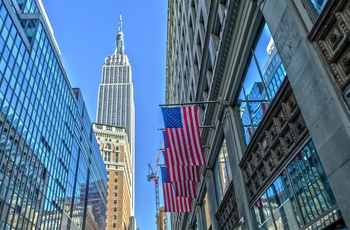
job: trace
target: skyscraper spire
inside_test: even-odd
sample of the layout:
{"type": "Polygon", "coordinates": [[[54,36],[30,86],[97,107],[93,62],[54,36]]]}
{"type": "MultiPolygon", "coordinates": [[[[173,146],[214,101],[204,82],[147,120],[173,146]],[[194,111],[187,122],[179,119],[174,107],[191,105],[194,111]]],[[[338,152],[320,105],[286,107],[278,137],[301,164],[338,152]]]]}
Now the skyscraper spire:
{"type": "Polygon", "coordinates": [[[115,54],[119,54],[123,55],[124,53],[124,36],[122,30],[122,16],[120,13],[120,16],[119,27],[117,36],[116,41],[116,45],[115,54]]]}

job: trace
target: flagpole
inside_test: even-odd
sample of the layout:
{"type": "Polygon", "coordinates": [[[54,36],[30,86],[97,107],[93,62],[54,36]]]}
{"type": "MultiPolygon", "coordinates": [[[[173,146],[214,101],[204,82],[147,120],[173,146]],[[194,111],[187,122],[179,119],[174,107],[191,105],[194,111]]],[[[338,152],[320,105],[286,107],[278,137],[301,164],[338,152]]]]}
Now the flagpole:
{"type": "MultiPolygon", "coordinates": [[[[210,148],[210,146],[208,145],[204,145],[206,146],[202,146],[202,148],[210,148]]],[[[163,151],[167,148],[158,148],[158,150],[163,151]]]]}
{"type": "Polygon", "coordinates": [[[192,105],[207,104],[220,103],[219,99],[218,101],[208,101],[194,102],[182,103],[166,104],[161,104],[158,106],[163,107],[179,106],[188,105],[192,105]]]}
{"type": "MultiPolygon", "coordinates": [[[[215,128],[215,126],[213,125],[209,126],[199,126],[199,128],[215,128]]],[[[160,130],[164,131],[166,129],[164,128],[158,128],[158,130],[160,130]]]]}

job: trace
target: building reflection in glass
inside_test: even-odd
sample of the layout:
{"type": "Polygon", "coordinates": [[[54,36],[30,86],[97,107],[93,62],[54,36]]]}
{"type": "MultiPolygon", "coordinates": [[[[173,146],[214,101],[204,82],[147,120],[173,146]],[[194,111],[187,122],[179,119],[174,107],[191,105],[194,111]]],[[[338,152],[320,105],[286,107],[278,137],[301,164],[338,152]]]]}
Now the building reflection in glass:
{"type": "Polygon", "coordinates": [[[260,229],[298,229],[307,226],[311,229],[321,229],[332,223],[342,218],[336,206],[336,202],[322,166],[319,159],[312,140],[311,139],[295,157],[257,201],[252,209],[258,225],[260,229]]]}

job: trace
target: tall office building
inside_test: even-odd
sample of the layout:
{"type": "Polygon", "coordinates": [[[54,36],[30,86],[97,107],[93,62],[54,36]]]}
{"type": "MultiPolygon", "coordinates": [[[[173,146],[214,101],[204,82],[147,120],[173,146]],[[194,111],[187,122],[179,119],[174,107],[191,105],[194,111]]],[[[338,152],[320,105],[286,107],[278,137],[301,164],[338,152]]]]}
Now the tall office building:
{"type": "Polygon", "coordinates": [[[132,71],[128,56],[124,54],[124,36],[122,30],[122,16],[120,16],[120,21],[119,28],[116,40],[116,47],[114,53],[106,58],[102,70],[101,84],[99,86],[97,115],[96,119],[98,123],[121,127],[125,127],[128,137],[133,160],[134,156],[135,134],[135,112],[133,95],[132,71]]]}
{"type": "Polygon", "coordinates": [[[0,229],[105,229],[107,194],[107,175],[82,95],[79,89],[71,87],[60,56],[60,52],[41,1],[33,0],[0,0],[0,164],[0,229]]]}
{"type": "Polygon", "coordinates": [[[260,229],[348,229],[350,225],[350,185],[348,177],[350,173],[350,71],[350,46],[349,42],[350,14],[350,2],[346,0],[198,0],[168,0],[166,104],[183,103],[199,103],[198,116],[202,127],[214,127],[201,129],[201,136],[207,165],[201,168],[201,181],[196,184],[198,196],[191,200],[192,212],[182,213],[171,213],[171,229],[238,229],[243,230],[260,229]]]}
{"type": "Polygon", "coordinates": [[[116,40],[116,47],[114,53],[106,58],[102,70],[102,76],[98,94],[97,122],[95,125],[95,134],[98,140],[107,170],[109,172],[108,205],[108,215],[107,219],[111,219],[107,224],[109,229],[113,229],[115,222],[117,229],[124,229],[124,223],[128,222],[128,226],[131,230],[135,228],[134,210],[135,194],[135,187],[134,183],[135,179],[134,173],[135,161],[135,116],[133,94],[132,71],[127,55],[124,54],[124,37],[122,29],[122,18],[120,15],[120,21],[119,28],[116,40]],[[111,197],[118,193],[113,188],[117,185],[112,184],[111,178],[116,172],[118,175],[118,183],[123,183],[119,190],[120,195],[124,194],[123,199],[117,206],[113,203],[116,197],[111,197]],[[116,160],[105,156],[104,154],[115,154],[121,146],[124,150],[119,159],[116,160]],[[116,215],[123,215],[123,223],[112,218],[116,215]],[[109,134],[110,138],[101,138],[101,133],[104,128],[112,130],[107,131],[103,131],[103,135],[109,134]],[[116,146],[118,149],[105,150],[104,146],[107,146],[107,142],[109,146],[116,146]],[[114,140],[120,140],[119,136],[123,136],[123,140],[116,144],[114,140]],[[131,219],[126,221],[127,216],[131,219]]]}
{"type": "Polygon", "coordinates": [[[132,210],[131,210],[133,198],[133,181],[132,183],[133,175],[132,164],[128,139],[125,128],[101,124],[97,123],[93,123],[93,128],[107,171],[108,178],[107,181],[108,188],[107,207],[107,216],[106,229],[126,230],[132,230],[132,210]]]}

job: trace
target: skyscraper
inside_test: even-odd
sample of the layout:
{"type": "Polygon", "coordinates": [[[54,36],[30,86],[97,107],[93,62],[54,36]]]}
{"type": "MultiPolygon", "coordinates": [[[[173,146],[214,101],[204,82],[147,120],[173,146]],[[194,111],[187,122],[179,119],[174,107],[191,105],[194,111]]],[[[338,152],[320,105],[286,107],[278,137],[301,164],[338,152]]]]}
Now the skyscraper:
{"type": "Polygon", "coordinates": [[[0,229],[105,229],[107,187],[106,172],[97,143],[94,137],[90,119],[80,89],[72,88],[63,65],[58,47],[41,1],[33,0],[22,1],[18,0],[0,0],[0,159],[0,229]]]}
{"type": "Polygon", "coordinates": [[[108,179],[107,178],[108,188],[107,215],[106,229],[125,230],[123,229],[133,230],[130,228],[131,222],[132,211],[131,209],[133,200],[133,171],[130,156],[131,158],[127,135],[125,132],[125,128],[95,123],[93,123],[93,127],[95,134],[107,171],[108,179]]]}
{"type": "Polygon", "coordinates": [[[119,28],[116,40],[116,47],[114,53],[106,58],[102,70],[101,84],[99,85],[97,117],[97,123],[106,124],[121,127],[125,127],[128,136],[132,157],[134,153],[135,135],[135,116],[133,94],[132,71],[127,55],[124,54],[124,36],[122,30],[122,16],[120,16],[120,21],[119,28]]]}
{"type": "Polygon", "coordinates": [[[134,188],[134,174],[135,156],[134,152],[135,136],[135,122],[132,75],[131,68],[127,55],[124,54],[124,36],[122,30],[122,18],[120,15],[120,22],[116,40],[116,47],[114,53],[106,58],[102,70],[102,77],[98,95],[97,122],[94,126],[94,131],[102,153],[107,171],[109,173],[108,180],[108,200],[107,229],[124,229],[125,227],[132,229],[135,224],[134,213],[134,199],[135,195],[134,188]],[[118,201],[121,197],[123,199],[118,201]]]}

